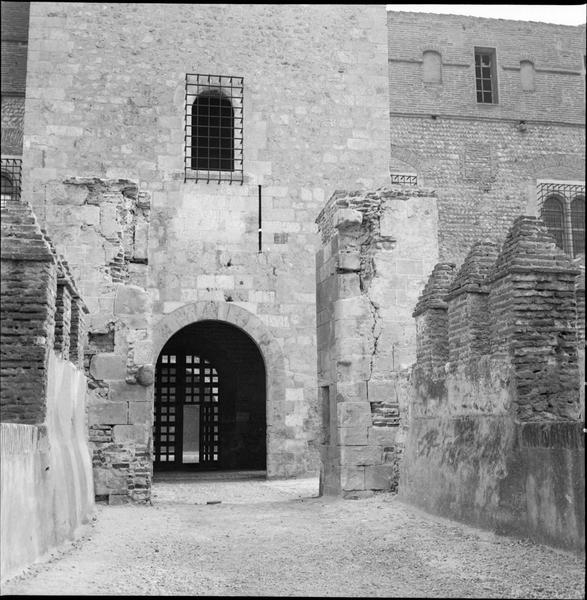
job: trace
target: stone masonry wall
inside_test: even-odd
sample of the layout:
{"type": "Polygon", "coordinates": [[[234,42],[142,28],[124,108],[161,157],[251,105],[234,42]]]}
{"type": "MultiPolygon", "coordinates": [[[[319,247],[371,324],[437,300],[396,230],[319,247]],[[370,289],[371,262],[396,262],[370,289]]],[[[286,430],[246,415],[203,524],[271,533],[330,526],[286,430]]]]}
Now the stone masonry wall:
{"type": "Polygon", "coordinates": [[[400,477],[400,495],[407,501],[436,514],[571,549],[584,548],[584,445],[581,433],[583,408],[581,400],[578,358],[579,333],[585,326],[578,318],[576,280],[580,272],[558,247],[538,218],[524,216],[515,220],[501,249],[490,240],[475,243],[458,272],[449,277],[454,265],[437,264],[414,311],[417,325],[418,360],[410,376],[411,393],[409,429],[400,477]]]}
{"type": "MultiPolygon", "coordinates": [[[[383,185],[388,178],[389,138],[386,122],[388,106],[385,12],[384,6],[218,5],[150,5],[148,12],[133,4],[37,3],[31,10],[23,166],[29,175],[25,182],[40,216],[79,279],[91,312],[88,320],[90,372],[102,400],[90,409],[92,436],[96,443],[97,494],[121,497],[128,494],[128,466],[110,477],[116,465],[135,465],[143,475],[150,470],[152,389],[134,384],[134,367],[153,363],[150,331],[175,311],[201,302],[234,303],[262,321],[280,344],[287,363],[285,396],[267,400],[283,409],[268,426],[268,476],[290,476],[317,471],[318,422],[315,367],[315,297],[313,263],[318,242],[314,220],[323,203],[337,185],[357,188],[383,185]],[[211,73],[244,77],[244,180],[242,185],[184,181],[185,73],[211,73]],[[149,216],[137,203],[127,212],[125,190],[128,183],[151,198],[149,216]],[[134,242],[148,238],[148,250],[130,260],[124,232],[134,230],[134,242]],[[262,207],[262,248],[258,248],[259,195],[262,207]],[[136,223],[127,228],[125,215],[136,223]]],[[[148,481],[142,498],[148,497],[148,481]]]]}
{"type": "Polygon", "coordinates": [[[423,275],[437,259],[437,218],[435,198],[431,191],[414,188],[391,187],[371,192],[335,192],[317,219],[324,245],[316,258],[318,344],[318,376],[322,405],[322,457],[321,488],[323,493],[353,497],[370,493],[374,490],[391,490],[397,487],[399,462],[405,433],[401,424],[407,406],[405,369],[415,358],[415,330],[410,318],[410,308],[423,284],[423,275]]]}
{"type": "Polygon", "coordinates": [[[442,260],[461,264],[472,244],[483,237],[502,244],[511,222],[521,214],[540,215],[537,203],[537,180],[585,181],[585,88],[583,72],[585,28],[495,19],[388,11],[391,171],[417,173],[419,184],[437,189],[439,207],[440,255],[442,260]],[[477,104],[475,94],[474,47],[495,47],[497,56],[498,102],[494,104],[477,104]],[[423,52],[430,50],[441,55],[441,82],[425,83],[423,76],[423,52]],[[535,91],[522,90],[519,65],[522,60],[533,61],[535,69],[535,91]]]}

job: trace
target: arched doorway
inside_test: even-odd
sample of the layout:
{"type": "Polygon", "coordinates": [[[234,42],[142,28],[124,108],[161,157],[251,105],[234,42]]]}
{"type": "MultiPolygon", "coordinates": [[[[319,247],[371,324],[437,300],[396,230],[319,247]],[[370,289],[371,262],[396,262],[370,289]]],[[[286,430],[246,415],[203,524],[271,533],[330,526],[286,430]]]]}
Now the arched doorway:
{"type": "Polygon", "coordinates": [[[183,327],[166,342],[159,355],[156,367],[154,412],[154,470],[179,470],[238,469],[265,470],[266,463],[266,376],[263,358],[255,342],[240,328],[223,321],[203,320],[183,327]]]}

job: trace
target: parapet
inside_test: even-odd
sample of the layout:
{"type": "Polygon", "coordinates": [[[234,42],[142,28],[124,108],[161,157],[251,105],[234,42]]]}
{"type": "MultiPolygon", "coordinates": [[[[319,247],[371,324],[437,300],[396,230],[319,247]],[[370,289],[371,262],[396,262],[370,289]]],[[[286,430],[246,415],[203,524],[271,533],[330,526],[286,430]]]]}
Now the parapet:
{"type": "Polygon", "coordinates": [[[540,220],[534,217],[522,216],[515,220],[500,250],[492,242],[482,241],[474,245],[458,272],[454,273],[454,266],[449,263],[440,263],[434,268],[413,313],[417,326],[417,370],[423,377],[436,381],[445,378],[446,374],[464,368],[471,374],[483,356],[513,372],[511,401],[517,418],[522,421],[549,419],[576,419],[580,411],[579,392],[578,344],[583,335],[584,305],[584,271],[557,247],[554,240],[540,220]]]}
{"type": "Polygon", "coordinates": [[[3,325],[2,364],[0,373],[2,382],[2,420],[26,423],[40,423],[44,420],[48,354],[51,349],[60,357],[82,367],[84,337],[83,316],[88,310],[78,291],[67,262],[58,255],[50,239],[40,226],[29,204],[21,200],[10,200],[2,204],[0,257],[2,264],[1,312],[3,325]]]}

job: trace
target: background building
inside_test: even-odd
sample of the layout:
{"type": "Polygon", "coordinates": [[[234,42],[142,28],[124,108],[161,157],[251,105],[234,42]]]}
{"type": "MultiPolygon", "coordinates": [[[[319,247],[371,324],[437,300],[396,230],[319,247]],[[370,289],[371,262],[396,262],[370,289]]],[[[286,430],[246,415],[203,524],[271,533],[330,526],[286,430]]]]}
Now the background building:
{"type": "Polygon", "coordinates": [[[512,21],[461,16],[389,11],[388,15],[391,164],[391,172],[417,175],[419,184],[435,188],[438,192],[440,259],[462,262],[471,244],[485,236],[501,242],[513,219],[520,214],[541,215],[566,251],[574,256],[584,252],[585,109],[585,28],[534,22],[512,21]]]}

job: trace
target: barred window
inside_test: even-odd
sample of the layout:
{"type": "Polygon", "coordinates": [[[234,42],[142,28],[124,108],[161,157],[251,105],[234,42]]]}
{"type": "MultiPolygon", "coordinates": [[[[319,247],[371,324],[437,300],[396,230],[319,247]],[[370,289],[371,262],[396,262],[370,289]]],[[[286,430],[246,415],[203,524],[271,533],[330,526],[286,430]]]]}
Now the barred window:
{"type": "Polygon", "coordinates": [[[585,252],[585,184],[575,183],[545,182],[538,184],[538,204],[541,217],[546,226],[556,241],[556,245],[562,249],[568,254],[574,257],[585,252]]]}
{"type": "Polygon", "coordinates": [[[475,69],[477,103],[493,104],[497,104],[497,77],[495,49],[479,48],[475,48],[475,69]]]}
{"type": "Polygon", "coordinates": [[[577,256],[579,254],[585,254],[585,200],[584,196],[578,195],[571,201],[571,226],[572,234],[573,256],[577,256]]]}
{"type": "Polygon", "coordinates": [[[195,74],[186,74],[185,179],[212,181],[243,182],[243,78],[237,77],[195,74]]]}
{"type": "Polygon", "coordinates": [[[8,201],[17,201],[20,199],[21,183],[21,159],[17,159],[1,158],[0,187],[0,194],[1,206],[4,207],[8,201]]]}

